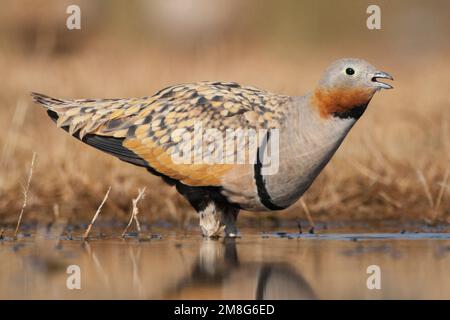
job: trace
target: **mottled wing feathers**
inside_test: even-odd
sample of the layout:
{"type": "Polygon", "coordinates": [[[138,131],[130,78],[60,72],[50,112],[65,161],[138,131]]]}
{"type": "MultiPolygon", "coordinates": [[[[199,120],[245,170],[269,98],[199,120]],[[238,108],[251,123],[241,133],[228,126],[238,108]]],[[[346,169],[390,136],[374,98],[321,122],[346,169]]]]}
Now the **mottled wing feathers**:
{"type": "MultiPolygon", "coordinates": [[[[149,97],[126,99],[112,99],[60,100],[37,94],[33,94],[34,99],[58,115],[57,126],[66,127],[70,134],[76,134],[85,142],[101,150],[115,155],[125,161],[140,165],[144,163],[160,173],[189,185],[198,186],[219,186],[223,175],[232,168],[232,164],[215,163],[209,164],[203,162],[191,164],[174,162],[172,156],[180,145],[180,137],[175,134],[175,130],[182,128],[193,135],[195,128],[203,130],[215,129],[224,134],[227,129],[244,130],[278,127],[284,120],[285,105],[290,97],[277,95],[250,87],[242,87],[235,83],[210,82],[171,86],[149,97]]],[[[205,153],[217,149],[214,141],[201,141],[202,149],[198,142],[192,141],[190,148],[193,153],[205,153]]]]}
{"type": "MultiPolygon", "coordinates": [[[[85,143],[98,149],[109,154],[113,155],[117,157],[123,161],[131,163],[139,166],[148,167],[148,163],[132,151],[123,146],[124,138],[117,138],[105,136],[101,136],[93,134],[87,134],[81,138],[76,132],[73,136],[81,140],[85,143]]],[[[58,118],[58,114],[52,110],[48,110],[47,112],[51,119],[57,122],[58,118]]],[[[63,126],[62,128],[69,132],[69,126],[63,126]]]]}
{"type": "Polygon", "coordinates": [[[67,127],[70,134],[72,135],[78,131],[80,138],[89,133],[97,133],[98,129],[110,123],[121,123],[129,119],[130,116],[145,108],[150,102],[147,98],[115,99],[93,99],[65,100],[53,98],[37,93],[32,93],[33,99],[58,115],[57,124],[58,127],[67,127]]]}

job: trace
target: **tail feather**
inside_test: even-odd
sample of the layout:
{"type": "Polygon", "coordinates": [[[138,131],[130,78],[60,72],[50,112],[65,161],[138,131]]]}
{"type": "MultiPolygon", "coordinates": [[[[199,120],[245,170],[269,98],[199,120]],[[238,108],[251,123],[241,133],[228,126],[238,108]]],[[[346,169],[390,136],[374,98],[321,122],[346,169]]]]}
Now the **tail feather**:
{"type": "Polygon", "coordinates": [[[35,102],[44,106],[51,110],[52,110],[54,105],[59,105],[66,104],[67,102],[63,100],[44,95],[45,94],[43,94],[32,92],[31,95],[32,97],[35,102]]]}
{"type": "Polygon", "coordinates": [[[83,100],[73,101],[54,98],[38,93],[32,93],[33,100],[47,108],[47,113],[52,120],[60,127],[76,138],[89,145],[106,153],[111,154],[126,162],[139,166],[148,167],[147,162],[133,152],[122,145],[124,138],[120,137],[107,136],[103,135],[97,135],[93,131],[108,119],[94,123],[90,119],[93,117],[80,109],[85,107],[82,102],[92,102],[88,100],[83,100]],[[91,130],[81,130],[88,126],[91,130]]]}
{"type": "Polygon", "coordinates": [[[97,133],[97,129],[115,118],[117,114],[119,117],[122,113],[117,111],[124,106],[125,99],[94,99],[72,100],[66,100],[55,98],[38,93],[33,92],[31,95],[34,101],[47,109],[49,115],[56,123],[57,127],[67,127],[67,131],[72,135],[78,133],[81,138],[85,135],[91,133],[97,133]]]}

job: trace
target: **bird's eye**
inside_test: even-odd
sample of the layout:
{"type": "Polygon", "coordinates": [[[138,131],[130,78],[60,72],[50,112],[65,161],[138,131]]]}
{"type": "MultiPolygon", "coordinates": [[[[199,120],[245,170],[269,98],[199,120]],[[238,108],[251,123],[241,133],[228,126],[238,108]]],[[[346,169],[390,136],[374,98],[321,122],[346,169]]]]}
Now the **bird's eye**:
{"type": "Polygon", "coordinates": [[[345,71],[347,75],[353,75],[355,72],[353,68],[347,68],[345,71]]]}

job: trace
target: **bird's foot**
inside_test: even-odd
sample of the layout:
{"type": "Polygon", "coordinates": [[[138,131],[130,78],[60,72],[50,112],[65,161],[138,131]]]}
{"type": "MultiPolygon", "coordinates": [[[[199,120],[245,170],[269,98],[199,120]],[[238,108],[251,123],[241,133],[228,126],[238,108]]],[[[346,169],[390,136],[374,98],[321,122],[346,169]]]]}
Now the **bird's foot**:
{"type": "Polygon", "coordinates": [[[239,232],[233,233],[235,232],[231,232],[229,233],[225,233],[225,236],[229,238],[240,238],[240,234],[239,232]]]}
{"type": "Polygon", "coordinates": [[[234,238],[240,237],[238,229],[236,225],[236,223],[238,212],[239,211],[234,208],[226,208],[222,213],[222,223],[224,224],[225,228],[225,237],[234,238]]]}
{"type": "Polygon", "coordinates": [[[236,226],[236,222],[238,211],[236,208],[224,208],[218,207],[212,201],[206,208],[199,212],[200,220],[200,225],[202,232],[205,237],[212,238],[217,238],[223,235],[228,238],[235,238],[240,236],[238,230],[236,226]]]}
{"type": "Polygon", "coordinates": [[[214,238],[220,237],[225,230],[225,226],[221,224],[220,214],[216,212],[216,208],[214,204],[209,204],[204,210],[199,213],[200,217],[200,225],[202,232],[205,237],[214,238]]]}
{"type": "Polygon", "coordinates": [[[236,238],[240,237],[240,234],[235,224],[236,223],[229,223],[227,224],[225,220],[224,230],[225,234],[225,237],[232,238],[236,238]]]}

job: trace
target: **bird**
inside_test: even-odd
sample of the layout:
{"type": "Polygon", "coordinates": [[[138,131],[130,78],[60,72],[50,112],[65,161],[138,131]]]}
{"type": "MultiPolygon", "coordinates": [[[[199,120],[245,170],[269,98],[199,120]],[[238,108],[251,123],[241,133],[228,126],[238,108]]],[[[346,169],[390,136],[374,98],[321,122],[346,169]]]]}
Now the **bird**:
{"type": "Polygon", "coordinates": [[[375,93],[383,89],[393,89],[391,85],[379,80],[384,79],[394,80],[390,74],[378,70],[367,61],[356,58],[343,58],[334,62],[326,69],[315,87],[301,96],[282,95],[234,82],[206,81],[171,86],[163,89],[150,96],[135,98],[69,100],[50,97],[39,93],[31,93],[35,102],[45,107],[50,118],[61,128],[84,143],[134,165],[145,168],[149,172],[160,177],[184,196],[199,215],[200,230],[205,237],[235,237],[240,236],[236,223],[240,210],[253,211],[279,211],[287,208],[296,202],[307,190],[335,153],[352,127],[363,114],[375,93]]]}

